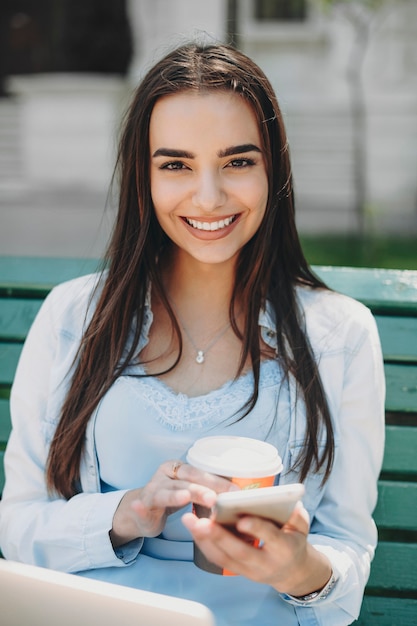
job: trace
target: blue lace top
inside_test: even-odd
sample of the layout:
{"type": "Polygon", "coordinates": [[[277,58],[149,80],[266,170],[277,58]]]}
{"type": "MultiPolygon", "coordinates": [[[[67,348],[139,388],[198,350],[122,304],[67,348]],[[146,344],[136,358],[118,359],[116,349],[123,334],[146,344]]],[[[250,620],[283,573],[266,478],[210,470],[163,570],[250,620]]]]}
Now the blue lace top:
{"type": "MultiPolygon", "coordinates": [[[[189,397],[182,393],[176,393],[158,378],[133,375],[120,377],[102,400],[96,417],[95,440],[103,491],[138,487],[146,483],[161,463],[172,458],[185,458],[186,452],[197,438],[210,435],[227,434],[252,437],[266,440],[283,449],[287,447],[290,418],[288,388],[282,381],[280,369],[276,361],[264,361],[261,366],[259,398],[248,419],[237,422],[242,407],[251,395],[253,375],[251,371],[203,396],[189,397]]],[[[198,600],[209,606],[214,613],[218,624],[276,624],[276,612],[273,606],[279,603],[281,612],[287,613],[285,624],[298,624],[293,607],[278,600],[278,594],[267,586],[257,584],[243,578],[218,576],[198,569],[193,562],[193,547],[190,535],[181,522],[182,510],[168,517],[165,528],[159,537],[145,539],[138,556],[136,543],[132,542],[132,565],[127,568],[112,568],[110,580],[131,586],[137,584],[141,588],[198,600]]],[[[109,571],[104,568],[82,574],[109,580],[109,571]]],[[[135,374],[143,374],[144,370],[138,367],[135,374]]],[[[122,556],[126,560],[127,550],[122,556]]]]}
{"type": "Polygon", "coordinates": [[[176,393],[157,377],[143,377],[144,371],[142,367],[137,367],[135,373],[120,377],[102,400],[97,415],[95,429],[95,440],[103,490],[136,488],[146,483],[162,462],[176,458],[185,459],[186,452],[196,439],[204,436],[224,434],[236,434],[269,441],[279,448],[280,439],[286,443],[289,425],[289,394],[285,392],[286,385],[281,385],[281,371],[276,361],[264,361],[261,366],[259,398],[248,419],[237,422],[242,413],[242,408],[251,395],[254,376],[251,371],[202,396],[190,397],[182,393],[176,393]]]}

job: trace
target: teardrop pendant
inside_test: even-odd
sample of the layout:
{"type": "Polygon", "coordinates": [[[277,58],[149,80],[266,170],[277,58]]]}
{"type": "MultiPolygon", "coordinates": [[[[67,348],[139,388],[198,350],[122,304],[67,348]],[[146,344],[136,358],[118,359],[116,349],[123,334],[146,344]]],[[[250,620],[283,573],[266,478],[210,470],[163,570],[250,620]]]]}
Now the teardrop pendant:
{"type": "Polygon", "coordinates": [[[200,364],[204,363],[205,358],[204,357],[204,353],[202,350],[198,350],[197,354],[196,359],[195,359],[198,364],[200,364]]]}

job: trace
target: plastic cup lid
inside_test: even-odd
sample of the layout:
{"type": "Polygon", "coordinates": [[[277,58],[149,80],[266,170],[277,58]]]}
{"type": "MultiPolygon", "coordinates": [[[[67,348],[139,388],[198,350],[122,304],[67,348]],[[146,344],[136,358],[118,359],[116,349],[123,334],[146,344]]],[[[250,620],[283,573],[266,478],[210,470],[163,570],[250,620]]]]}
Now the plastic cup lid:
{"type": "Polygon", "coordinates": [[[199,469],[227,477],[246,478],[256,478],[276,475],[282,471],[282,461],[276,448],[271,444],[251,438],[232,436],[214,436],[198,439],[189,450],[187,456],[187,462],[199,469]]]}

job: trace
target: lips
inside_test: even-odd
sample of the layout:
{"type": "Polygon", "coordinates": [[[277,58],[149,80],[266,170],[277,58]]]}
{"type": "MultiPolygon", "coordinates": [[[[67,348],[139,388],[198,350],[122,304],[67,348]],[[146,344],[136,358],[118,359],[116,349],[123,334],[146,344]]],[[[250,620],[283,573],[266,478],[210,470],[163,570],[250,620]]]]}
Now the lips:
{"type": "Polygon", "coordinates": [[[215,221],[210,222],[197,220],[185,217],[184,220],[189,226],[195,229],[200,231],[204,231],[215,232],[223,230],[229,226],[237,219],[238,215],[237,214],[232,216],[215,221]]]}

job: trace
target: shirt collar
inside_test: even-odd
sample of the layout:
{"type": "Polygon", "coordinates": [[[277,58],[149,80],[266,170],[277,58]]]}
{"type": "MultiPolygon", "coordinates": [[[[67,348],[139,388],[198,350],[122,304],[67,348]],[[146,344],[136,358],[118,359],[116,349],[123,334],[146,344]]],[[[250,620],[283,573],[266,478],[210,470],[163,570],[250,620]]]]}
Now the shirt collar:
{"type": "Polygon", "coordinates": [[[276,349],[277,347],[277,337],[275,319],[275,315],[271,303],[267,300],[265,307],[261,309],[258,323],[261,329],[261,335],[264,342],[271,348],[276,349]]]}

